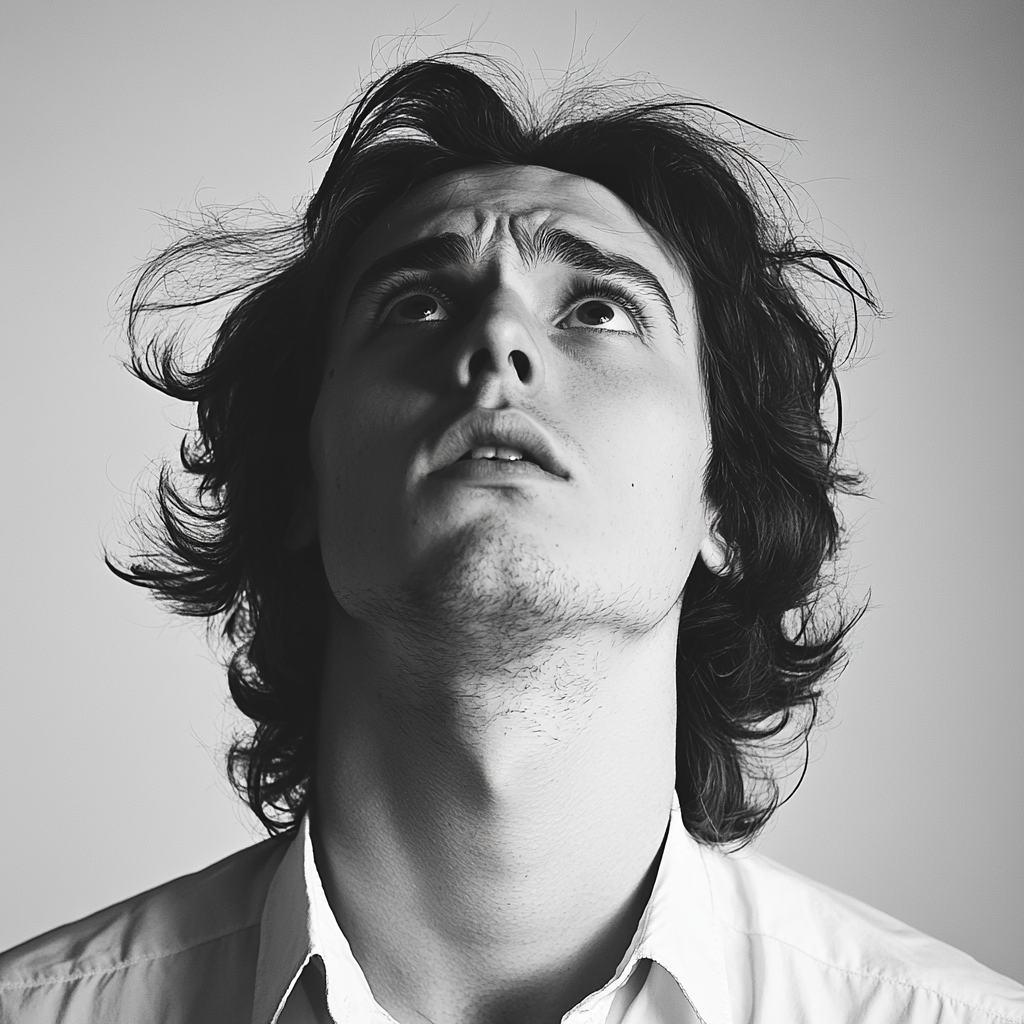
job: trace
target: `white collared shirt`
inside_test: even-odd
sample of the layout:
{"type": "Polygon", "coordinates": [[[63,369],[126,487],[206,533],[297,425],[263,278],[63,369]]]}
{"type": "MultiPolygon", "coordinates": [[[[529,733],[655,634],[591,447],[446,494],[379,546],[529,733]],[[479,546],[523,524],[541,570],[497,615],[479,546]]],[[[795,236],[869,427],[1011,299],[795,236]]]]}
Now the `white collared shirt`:
{"type": "MultiPolygon", "coordinates": [[[[726,978],[721,946],[687,925],[672,908],[686,905],[695,919],[710,920],[713,911],[699,846],[688,837],[675,808],[653,892],[629,948],[612,978],[603,988],[587,997],[563,1018],[565,1024],[687,1024],[703,1020],[708,1024],[727,1021],[726,978]],[[703,1014],[696,1014],[692,1005],[702,1006],[703,1014]]],[[[394,1024],[394,1020],[377,1002],[330,908],[316,866],[307,818],[288,857],[295,858],[296,865],[283,864],[267,898],[267,930],[257,971],[258,985],[252,1024],[274,1021],[286,1024],[318,1020],[310,1014],[325,983],[327,1008],[335,1024],[394,1024]],[[313,976],[294,988],[292,983],[313,958],[313,976]],[[302,888],[297,887],[299,856],[302,860],[302,888]]]]}
{"type": "MultiPolygon", "coordinates": [[[[732,855],[698,844],[688,835],[675,806],[652,894],[629,948],[611,979],[566,1014],[562,1024],[854,1024],[1024,1024],[1024,987],[985,968],[963,953],[755,854],[732,855]]],[[[314,859],[307,818],[294,838],[272,839],[0,955],[0,1022],[14,1024],[120,1024],[204,1024],[395,1024],[377,1002],[329,906],[314,859]]]]}

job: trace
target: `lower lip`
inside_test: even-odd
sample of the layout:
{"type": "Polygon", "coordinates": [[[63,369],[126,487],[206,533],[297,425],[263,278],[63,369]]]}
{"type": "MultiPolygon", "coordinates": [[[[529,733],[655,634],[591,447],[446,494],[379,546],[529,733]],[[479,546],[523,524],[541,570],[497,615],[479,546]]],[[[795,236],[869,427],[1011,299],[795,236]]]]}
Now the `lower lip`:
{"type": "Polygon", "coordinates": [[[546,471],[536,464],[527,460],[463,459],[456,462],[447,467],[432,474],[434,477],[446,480],[458,480],[481,484],[502,485],[512,485],[530,480],[542,480],[557,481],[562,479],[546,471]]]}

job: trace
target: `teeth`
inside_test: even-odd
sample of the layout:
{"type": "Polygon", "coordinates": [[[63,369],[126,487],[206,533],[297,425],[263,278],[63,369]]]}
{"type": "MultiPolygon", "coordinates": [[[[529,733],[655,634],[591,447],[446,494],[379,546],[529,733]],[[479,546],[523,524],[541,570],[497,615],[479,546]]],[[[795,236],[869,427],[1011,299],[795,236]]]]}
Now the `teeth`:
{"type": "Polygon", "coordinates": [[[473,460],[487,459],[509,461],[519,461],[524,459],[523,453],[515,448],[500,446],[479,446],[474,448],[468,453],[468,457],[473,460]]]}

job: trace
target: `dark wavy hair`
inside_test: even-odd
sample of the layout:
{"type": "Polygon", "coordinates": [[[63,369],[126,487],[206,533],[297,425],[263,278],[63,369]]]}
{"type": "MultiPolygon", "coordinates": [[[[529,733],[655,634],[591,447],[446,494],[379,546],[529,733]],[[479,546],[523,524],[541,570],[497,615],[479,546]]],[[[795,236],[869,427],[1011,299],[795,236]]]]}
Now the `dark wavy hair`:
{"type": "Polygon", "coordinates": [[[545,113],[511,71],[481,57],[449,55],[405,64],[375,80],[351,108],[326,175],[301,217],[269,227],[234,227],[214,216],[147,262],[137,279],[127,312],[132,371],[162,393],[197,405],[197,426],[180,445],[183,473],[163,468],[140,552],[113,571],[156,594],[180,613],[218,621],[231,650],[228,676],[232,698],[255,727],[231,746],[228,771],[235,786],[270,833],[294,828],[312,798],[320,674],[329,594],[317,546],[296,553],[285,542],[297,488],[308,486],[307,433],[324,357],[327,312],[341,267],[360,233],[396,200],[431,178],[463,168],[486,165],[539,165],[597,181],[616,194],[661,235],[689,272],[701,331],[700,359],[712,445],[703,488],[730,556],[725,574],[712,574],[698,558],[684,590],[678,640],[677,789],[687,829],[705,843],[741,843],[754,835],[778,805],[779,787],[765,752],[787,735],[805,747],[826,676],[840,661],[851,618],[824,597],[841,535],[835,500],[861,482],[837,462],[839,426],[831,432],[822,413],[841,343],[854,344],[858,303],[874,306],[863,277],[848,261],[800,238],[778,180],[720,128],[722,111],[694,101],[625,97],[614,89],[563,90],[545,113]],[[167,317],[195,313],[216,302],[230,304],[206,357],[196,366],[167,317]],[[853,315],[837,321],[814,297],[816,286],[828,287],[853,304],[853,315]]]}

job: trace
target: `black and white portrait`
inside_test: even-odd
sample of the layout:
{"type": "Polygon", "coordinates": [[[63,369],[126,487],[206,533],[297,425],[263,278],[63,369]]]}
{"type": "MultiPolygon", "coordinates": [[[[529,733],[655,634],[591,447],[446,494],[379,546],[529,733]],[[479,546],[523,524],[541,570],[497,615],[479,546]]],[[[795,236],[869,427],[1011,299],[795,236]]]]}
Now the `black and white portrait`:
{"type": "Polygon", "coordinates": [[[457,1024],[767,1024],[779,1021],[1024,1022],[1024,780],[1020,504],[1021,49],[1024,15],[1019,3],[570,5],[336,7],[313,1],[292,6],[10,6],[4,15],[4,632],[0,753],[7,782],[0,889],[0,1019],[14,1023],[109,1021],[457,1024]]]}

